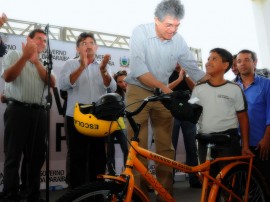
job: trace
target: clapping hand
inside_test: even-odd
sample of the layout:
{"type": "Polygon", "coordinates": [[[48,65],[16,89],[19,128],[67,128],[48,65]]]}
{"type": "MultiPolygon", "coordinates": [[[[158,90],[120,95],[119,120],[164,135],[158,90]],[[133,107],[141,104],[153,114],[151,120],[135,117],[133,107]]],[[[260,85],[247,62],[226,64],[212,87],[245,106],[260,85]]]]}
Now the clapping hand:
{"type": "Polygon", "coordinates": [[[179,80],[180,82],[184,80],[185,74],[186,74],[184,69],[182,67],[181,70],[179,72],[179,77],[176,79],[179,80]]]}
{"type": "Polygon", "coordinates": [[[6,21],[7,23],[7,17],[5,13],[4,12],[0,18],[0,27],[2,27],[2,26],[6,21]]]}
{"type": "Polygon", "coordinates": [[[38,61],[38,53],[37,46],[34,42],[30,37],[27,37],[27,43],[22,43],[23,54],[23,58],[24,57],[31,62],[34,63],[38,61]]]}
{"type": "Polygon", "coordinates": [[[106,67],[110,59],[110,54],[105,54],[102,61],[101,61],[100,65],[100,69],[103,73],[104,72],[107,70],[106,67]]]}
{"type": "Polygon", "coordinates": [[[82,67],[86,68],[88,65],[87,51],[84,51],[80,53],[80,61],[81,67],[82,67]]]}

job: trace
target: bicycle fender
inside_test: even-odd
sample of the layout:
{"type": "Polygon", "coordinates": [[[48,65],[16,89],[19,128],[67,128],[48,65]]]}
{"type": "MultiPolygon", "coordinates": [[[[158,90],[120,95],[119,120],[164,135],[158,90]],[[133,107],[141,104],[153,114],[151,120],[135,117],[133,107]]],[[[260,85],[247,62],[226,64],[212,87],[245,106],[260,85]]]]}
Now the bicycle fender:
{"type": "MultiPolygon", "coordinates": [[[[223,168],[222,169],[217,175],[216,178],[219,182],[223,179],[232,168],[238,165],[244,165],[242,164],[249,165],[249,163],[247,162],[233,162],[231,163],[230,163],[223,168]]],[[[212,199],[216,199],[219,189],[219,185],[217,184],[213,184],[210,191],[209,197],[209,201],[212,201],[212,199]]]]}
{"type": "MultiPolygon", "coordinates": [[[[97,178],[100,179],[106,179],[114,181],[122,182],[126,182],[126,180],[119,176],[105,175],[98,175],[97,178]]],[[[145,194],[136,186],[134,184],[134,190],[140,197],[144,202],[150,202],[149,198],[147,198],[145,194]]]]}
{"type": "Polygon", "coordinates": [[[230,163],[223,168],[222,169],[218,174],[217,173],[216,179],[223,179],[230,170],[234,167],[238,165],[243,165],[241,164],[249,165],[249,163],[247,162],[234,162],[230,163]]]}

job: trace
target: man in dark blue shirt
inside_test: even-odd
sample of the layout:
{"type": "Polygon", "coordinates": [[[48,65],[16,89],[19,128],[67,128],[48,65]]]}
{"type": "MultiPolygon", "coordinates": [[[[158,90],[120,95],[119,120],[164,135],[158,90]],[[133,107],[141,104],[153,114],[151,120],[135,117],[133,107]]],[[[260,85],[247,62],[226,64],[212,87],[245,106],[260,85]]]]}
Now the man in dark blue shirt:
{"type": "Polygon", "coordinates": [[[249,50],[241,50],[237,55],[237,67],[240,74],[240,78],[237,82],[243,90],[248,104],[248,111],[250,130],[249,141],[249,145],[252,151],[256,156],[254,160],[254,165],[261,171],[263,175],[266,179],[268,184],[270,185],[270,145],[270,79],[265,78],[257,75],[255,72],[257,61],[257,57],[255,53],[249,50]]]}

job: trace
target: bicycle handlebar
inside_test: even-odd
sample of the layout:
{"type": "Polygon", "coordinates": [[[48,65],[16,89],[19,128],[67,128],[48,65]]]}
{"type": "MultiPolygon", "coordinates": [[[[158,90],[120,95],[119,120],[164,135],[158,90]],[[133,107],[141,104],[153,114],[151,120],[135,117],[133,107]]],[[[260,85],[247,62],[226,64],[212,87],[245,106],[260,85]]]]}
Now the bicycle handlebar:
{"type": "Polygon", "coordinates": [[[138,125],[132,117],[135,115],[139,114],[141,112],[148,102],[152,102],[161,101],[170,100],[172,98],[172,94],[168,94],[160,93],[162,92],[156,90],[154,95],[152,96],[150,96],[144,99],[142,104],[136,109],[134,111],[130,112],[126,110],[125,111],[126,118],[127,118],[134,132],[134,138],[136,138],[137,139],[139,135],[140,125],[138,125]]]}
{"type": "Polygon", "coordinates": [[[150,96],[144,99],[143,102],[138,108],[131,112],[126,110],[125,109],[126,115],[127,117],[131,117],[140,113],[144,107],[145,107],[148,102],[152,102],[161,101],[170,100],[172,98],[172,94],[166,94],[158,92],[157,93],[155,92],[156,93],[152,96],[150,96]]]}

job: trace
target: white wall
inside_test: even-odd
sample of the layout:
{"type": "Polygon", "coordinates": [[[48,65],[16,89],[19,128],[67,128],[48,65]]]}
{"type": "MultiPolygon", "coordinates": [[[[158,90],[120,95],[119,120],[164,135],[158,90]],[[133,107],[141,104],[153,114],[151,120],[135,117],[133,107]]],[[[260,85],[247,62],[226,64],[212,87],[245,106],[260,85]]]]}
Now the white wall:
{"type": "Polygon", "coordinates": [[[253,11],[257,35],[259,48],[260,54],[259,52],[260,58],[257,59],[260,61],[261,67],[258,68],[269,68],[270,70],[270,22],[269,24],[270,18],[270,0],[252,0],[253,4],[253,11]]]}

